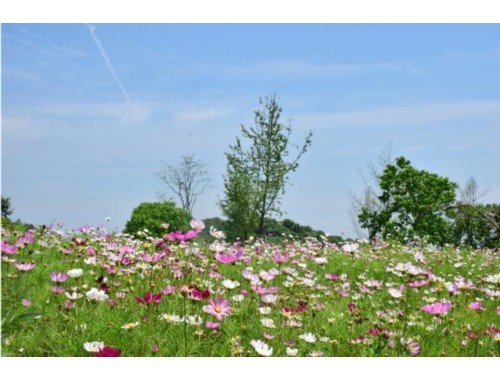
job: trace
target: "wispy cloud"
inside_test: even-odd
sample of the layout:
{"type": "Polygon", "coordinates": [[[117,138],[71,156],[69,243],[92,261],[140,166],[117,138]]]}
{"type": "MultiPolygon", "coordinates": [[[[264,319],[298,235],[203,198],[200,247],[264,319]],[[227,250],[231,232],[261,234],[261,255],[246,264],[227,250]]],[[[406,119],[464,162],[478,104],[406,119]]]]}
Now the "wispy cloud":
{"type": "Polygon", "coordinates": [[[283,60],[265,60],[246,65],[240,65],[192,64],[191,69],[195,72],[203,74],[252,77],[265,78],[279,78],[298,77],[302,78],[333,77],[340,77],[356,75],[360,75],[383,71],[406,71],[411,73],[415,73],[415,68],[411,62],[403,61],[396,61],[375,63],[321,64],[299,60],[281,59],[283,60]]]}
{"type": "Polygon", "coordinates": [[[174,119],[181,121],[204,121],[221,118],[235,113],[237,111],[235,108],[226,106],[215,106],[211,107],[193,107],[181,110],[175,114],[174,119]]]}
{"type": "Polygon", "coordinates": [[[309,124],[316,129],[335,128],[363,128],[421,126],[432,123],[471,118],[478,119],[488,119],[500,123],[500,100],[477,100],[459,101],[454,103],[434,104],[427,104],[396,106],[390,106],[345,112],[340,112],[305,114],[294,116],[295,125],[301,125],[308,128],[309,124]]]}
{"type": "Polygon", "coordinates": [[[95,32],[96,28],[93,24],[86,24],[86,26],[90,32],[91,36],[95,43],[98,48],[101,55],[112,75],[115,80],[120,88],[126,99],[130,105],[131,101],[129,95],[111,63],[102,45],[95,32]]]}

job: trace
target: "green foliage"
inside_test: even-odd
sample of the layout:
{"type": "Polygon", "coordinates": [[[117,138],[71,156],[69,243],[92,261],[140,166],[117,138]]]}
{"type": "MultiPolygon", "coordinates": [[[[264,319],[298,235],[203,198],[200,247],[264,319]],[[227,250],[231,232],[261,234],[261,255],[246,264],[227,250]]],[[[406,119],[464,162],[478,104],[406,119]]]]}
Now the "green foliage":
{"type": "Polygon", "coordinates": [[[14,211],[12,207],[10,197],[3,197],[2,195],[1,200],[1,216],[2,218],[6,218],[8,219],[13,212],[14,211]]]}
{"type": "Polygon", "coordinates": [[[174,231],[181,230],[186,231],[190,228],[189,224],[192,218],[189,213],[179,208],[177,208],[174,202],[157,202],[151,203],[145,202],[136,207],[133,211],[130,220],[126,223],[125,232],[132,234],[147,229],[151,236],[160,237],[166,233],[166,229],[161,224],[168,223],[169,225],[169,231],[174,231]]]}
{"type": "Polygon", "coordinates": [[[453,216],[455,197],[455,191],[458,186],[447,178],[436,175],[423,170],[418,170],[412,167],[409,161],[402,157],[398,157],[394,164],[388,164],[380,177],[380,186],[382,193],[378,198],[382,206],[381,210],[371,211],[364,207],[358,217],[362,227],[370,230],[370,239],[379,234],[383,237],[403,241],[407,239],[426,238],[430,242],[436,244],[443,244],[449,241],[451,236],[450,220],[453,216]]]}
{"type": "Polygon", "coordinates": [[[476,248],[482,247],[489,248],[500,248],[500,204],[469,204],[459,203],[456,207],[456,211],[453,226],[453,243],[457,245],[465,245],[476,248]]]}
{"type": "Polygon", "coordinates": [[[310,148],[312,133],[308,134],[303,145],[294,159],[290,161],[285,160],[290,154],[288,149],[289,139],[292,129],[290,125],[285,125],[280,122],[280,118],[282,110],[275,95],[265,99],[259,99],[263,109],[255,111],[255,126],[251,128],[242,127],[242,134],[249,144],[249,149],[244,149],[241,140],[237,136],[236,145],[230,146],[231,152],[226,154],[228,162],[225,180],[225,198],[220,204],[223,213],[232,224],[233,231],[228,231],[233,237],[237,235],[243,239],[253,234],[256,229],[260,235],[264,235],[265,218],[274,213],[280,214],[280,198],[284,194],[289,174],[298,168],[298,160],[310,148]]]}

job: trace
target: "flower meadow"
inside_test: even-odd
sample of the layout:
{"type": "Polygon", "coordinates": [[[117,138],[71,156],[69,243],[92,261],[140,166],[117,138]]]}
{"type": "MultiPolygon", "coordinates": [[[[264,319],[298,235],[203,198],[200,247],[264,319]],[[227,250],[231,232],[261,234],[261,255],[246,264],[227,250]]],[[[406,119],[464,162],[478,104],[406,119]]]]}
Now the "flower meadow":
{"type": "Polygon", "coordinates": [[[62,231],[59,226],[40,226],[26,232],[2,230],[2,356],[88,356],[107,357],[184,356],[261,357],[406,356],[500,356],[500,269],[498,251],[450,247],[438,248],[419,242],[403,245],[388,242],[335,244],[313,238],[298,242],[290,238],[274,244],[259,240],[231,244],[225,241],[224,234],[211,228],[213,242],[201,242],[197,236],[204,223],[194,221],[188,233],[167,232],[163,238],[152,238],[145,232],[136,237],[124,234],[108,234],[104,228],[83,227],[75,230],[62,231]]]}

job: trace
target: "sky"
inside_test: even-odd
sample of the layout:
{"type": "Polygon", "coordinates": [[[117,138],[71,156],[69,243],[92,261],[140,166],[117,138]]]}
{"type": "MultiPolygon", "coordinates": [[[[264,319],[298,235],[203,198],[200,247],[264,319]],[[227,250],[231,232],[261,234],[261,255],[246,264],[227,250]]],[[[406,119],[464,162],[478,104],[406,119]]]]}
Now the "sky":
{"type": "Polygon", "coordinates": [[[282,107],[282,121],[292,124],[292,143],[301,144],[310,130],[314,134],[310,150],[302,157],[282,200],[283,216],[335,235],[355,236],[349,214],[351,194],[361,194],[364,186],[361,174],[391,144],[393,157],[406,156],[414,167],[444,176],[462,186],[473,175],[480,189],[489,190],[482,202],[500,204],[500,24],[1,24],[2,141],[2,195],[10,197],[14,210],[12,218],[36,224],[59,222],[68,228],[102,224],[111,216],[110,228],[120,231],[138,204],[157,201],[157,192],[165,190],[154,173],[162,168],[162,162],[176,164],[183,155],[192,154],[209,166],[213,185],[199,197],[192,216],[199,218],[222,216],[217,203],[223,196],[223,178],[226,168],[225,154],[241,133],[241,125],[254,126],[254,111],[259,109],[259,98],[276,94],[282,107]]]}

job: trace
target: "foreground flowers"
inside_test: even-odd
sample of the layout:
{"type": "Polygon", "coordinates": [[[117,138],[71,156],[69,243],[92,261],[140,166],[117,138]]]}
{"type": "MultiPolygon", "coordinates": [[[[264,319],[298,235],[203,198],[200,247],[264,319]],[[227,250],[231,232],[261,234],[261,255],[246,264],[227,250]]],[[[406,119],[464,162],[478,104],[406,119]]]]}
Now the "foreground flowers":
{"type": "Polygon", "coordinates": [[[92,288],[91,290],[86,293],[88,301],[104,301],[108,299],[109,297],[103,290],[99,290],[96,288],[92,288]]]}
{"type": "Polygon", "coordinates": [[[97,357],[119,357],[121,354],[121,350],[117,349],[118,348],[105,346],[101,348],[95,353],[96,358],[97,357]]]}

